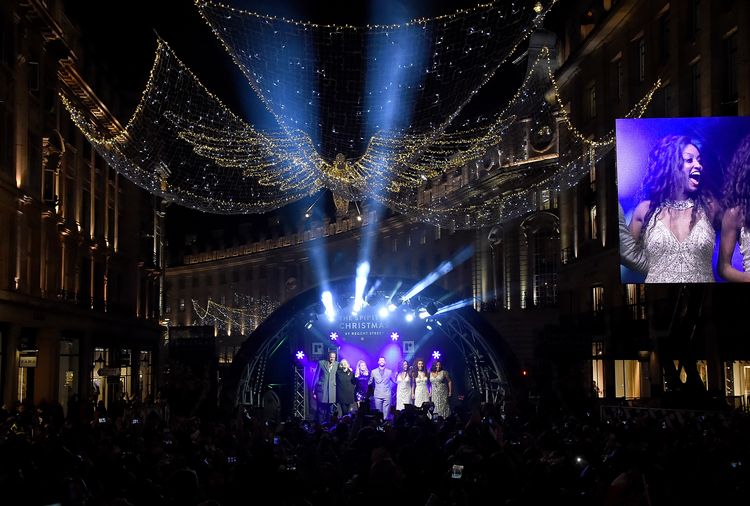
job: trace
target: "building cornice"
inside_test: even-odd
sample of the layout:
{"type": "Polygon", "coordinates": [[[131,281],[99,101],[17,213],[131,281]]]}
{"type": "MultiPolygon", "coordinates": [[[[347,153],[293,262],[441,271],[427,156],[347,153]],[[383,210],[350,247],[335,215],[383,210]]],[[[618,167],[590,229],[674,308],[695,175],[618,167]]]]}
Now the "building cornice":
{"type": "Polygon", "coordinates": [[[76,64],[73,58],[66,58],[60,62],[60,66],[58,70],[58,77],[62,85],[61,91],[66,97],[79,103],[82,107],[81,109],[90,113],[91,117],[89,119],[98,125],[105,131],[113,135],[121,135],[125,130],[123,126],[98,97],[78,71],[76,64]]]}

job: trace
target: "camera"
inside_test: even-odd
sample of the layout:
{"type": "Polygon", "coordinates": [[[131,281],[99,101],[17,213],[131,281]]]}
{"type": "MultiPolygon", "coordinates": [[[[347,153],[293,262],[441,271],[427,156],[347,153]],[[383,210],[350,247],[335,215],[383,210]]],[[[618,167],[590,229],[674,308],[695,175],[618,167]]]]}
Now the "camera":
{"type": "Polygon", "coordinates": [[[134,425],[140,424],[141,422],[139,418],[133,418],[131,422],[134,425]]]}
{"type": "Polygon", "coordinates": [[[103,423],[102,424],[107,422],[107,421],[106,417],[100,417],[98,420],[99,423],[103,423]]]}
{"type": "Polygon", "coordinates": [[[237,457],[235,456],[228,456],[227,459],[227,463],[230,464],[235,464],[237,461],[237,457]]]}
{"type": "Polygon", "coordinates": [[[451,478],[455,479],[459,479],[462,478],[463,471],[464,467],[463,465],[453,464],[452,469],[451,478]]]}

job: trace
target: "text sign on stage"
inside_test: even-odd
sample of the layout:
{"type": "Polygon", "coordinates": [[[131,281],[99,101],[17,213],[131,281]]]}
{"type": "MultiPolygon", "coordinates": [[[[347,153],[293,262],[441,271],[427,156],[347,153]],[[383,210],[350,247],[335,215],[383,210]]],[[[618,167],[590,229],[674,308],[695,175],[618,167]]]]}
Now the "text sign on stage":
{"type": "Polygon", "coordinates": [[[375,315],[369,314],[361,314],[353,315],[349,314],[341,317],[339,325],[340,335],[346,339],[358,338],[363,339],[366,337],[382,337],[386,329],[386,324],[375,315]]]}

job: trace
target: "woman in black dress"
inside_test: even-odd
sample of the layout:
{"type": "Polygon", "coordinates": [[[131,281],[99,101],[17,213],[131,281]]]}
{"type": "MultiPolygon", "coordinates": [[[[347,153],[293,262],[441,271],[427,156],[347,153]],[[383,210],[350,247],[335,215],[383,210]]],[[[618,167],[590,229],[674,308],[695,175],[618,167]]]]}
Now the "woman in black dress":
{"type": "Polygon", "coordinates": [[[362,408],[364,404],[369,406],[370,399],[369,390],[369,383],[370,377],[369,370],[364,360],[359,360],[356,365],[356,368],[354,373],[356,384],[355,395],[359,408],[362,408]]]}
{"type": "Polygon", "coordinates": [[[336,373],[336,391],[337,401],[339,405],[340,412],[342,416],[350,413],[355,402],[355,386],[356,380],[348,362],[346,359],[342,359],[336,373]]]}

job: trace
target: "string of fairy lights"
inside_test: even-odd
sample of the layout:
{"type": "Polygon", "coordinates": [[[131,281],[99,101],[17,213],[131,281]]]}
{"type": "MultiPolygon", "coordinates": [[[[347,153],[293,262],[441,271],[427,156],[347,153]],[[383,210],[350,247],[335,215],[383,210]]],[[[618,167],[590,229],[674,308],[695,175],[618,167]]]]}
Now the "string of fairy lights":
{"type": "Polygon", "coordinates": [[[212,326],[219,332],[226,334],[234,333],[242,335],[248,335],[254,330],[271,314],[280,306],[279,302],[267,296],[257,297],[235,294],[233,305],[222,304],[209,299],[205,305],[201,305],[196,299],[191,299],[198,320],[194,323],[204,326],[212,326]]]}
{"type": "Polygon", "coordinates": [[[354,26],[348,25],[323,25],[258,14],[207,0],[195,0],[198,11],[245,76],[249,84],[279,124],[288,132],[300,129],[310,133],[319,156],[329,163],[341,152],[349,159],[360,158],[359,154],[375,134],[399,139],[408,138],[412,155],[445,130],[474,96],[540,24],[555,1],[537,2],[496,1],[432,18],[421,18],[398,24],[354,26]]]}
{"type": "MultiPolygon", "coordinates": [[[[516,216],[532,208],[537,191],[565,189],[576,182],[615,145],[613,132],[593,141],[576,128],[567,112],[557,84],[549,48],[540,49],[517,92],[500,111],[450,126],[463,108],[538,25],[555,0],[535,3],[494,2],[432,18],[421,18],[400,24],[357,27],[316,24],[251,13],[206,0],[195,0],[199,11],[280,125],[278,132],[260,131],[227,108],[174,53],[165,41],[158,39],[154,63],[137,109],[121,132],[114,135],[97,127],[92,115],[70,97],[61,97],[75,124],[111,166],[147,190],[182,205],[214,213],[260,213],[273,210],[327,188],[339,199],[354,201],[370,198],[415,220],[449,228],[478,228],[516,216]],[[563,156],[547,156],[542,163],[532,163],[554,139],[561,124],[581,148],[563,156]],[[410,55],[398,60],[396,75],[372,86],[372,74],[388,76],[394,57],[385,65],[376,58],[429,46],[429,58],[410,55]],[[398,114],[409,117],[409,122],[371,125],[381,117],[373,109],[398,98],[398,114]],[[364,52],[369,56],[355,65],[357,71],[341,75],[325,62],[340,49],[342,61],[364,52]],[[338,89],[340,80],[359,92],[356,96],[338,89]],[[319,86],[333,81],[328,91],[319,86]],[[446,184],[458,179],[462,184],[446,184]],[[492,152],[489,169],[486,160],[492,152]]],[[[658,81],[627,116],[641,117],[660,85],[658,81]]]]}

